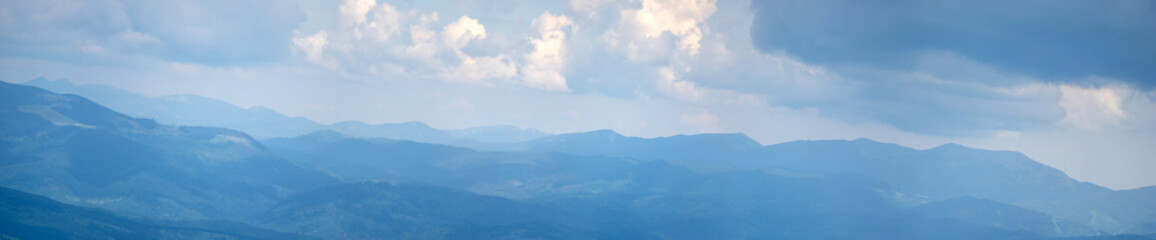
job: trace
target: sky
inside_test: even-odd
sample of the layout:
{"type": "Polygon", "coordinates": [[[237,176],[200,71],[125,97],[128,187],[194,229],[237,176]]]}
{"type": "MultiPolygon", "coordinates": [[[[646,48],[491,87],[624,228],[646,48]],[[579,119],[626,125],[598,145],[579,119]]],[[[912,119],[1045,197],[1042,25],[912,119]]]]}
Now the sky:
{"type": "Polygon", "coordinates": [[[324,123],[357,120],[372,123],[419,121],[444,129],[504,124],[558,133],[611,129],[626,135],[646,137],[739,131],[766,145],[798,140],[867,138],[922,149],[952,142],[978,148],[1018,151],[1081,180],[1120,190],[1156,184],[1156,110],[1156,3],[1145,0],[914,1],[898,0],[871,2],[831,0],[571,0],[567,1],[457,0],[227,0],[187,1],[153,0],[42,0],[0,2],[0,80],[19,83],[37,78],[64,79],[83,84],[103,84],[152,95],[193,94],[224,100],[243,107],[261,106],[324,123]]]}

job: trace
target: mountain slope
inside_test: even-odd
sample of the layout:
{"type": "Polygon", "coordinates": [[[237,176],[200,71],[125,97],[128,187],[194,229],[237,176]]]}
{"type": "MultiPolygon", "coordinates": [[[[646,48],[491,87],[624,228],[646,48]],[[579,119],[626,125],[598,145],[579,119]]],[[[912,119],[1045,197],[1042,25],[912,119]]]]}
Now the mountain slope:
{"type": "Polygon", "coordinates": [[[298,136],[321,130],[328,129],[364,137],[387,138],[466,146],[491,143],[508,143],[525,141],[550,135],[533,129],[523,129],[511,126],[486,126],[455,130],[439,130],[418,122],[375,124],[351,121],[325,125],[300,117],[289,117],[264,107],[242,108],[220,100],[194,95],[176,95],[152,97],[103,85],[77,85],[67,80],[50,80],[40,78],[24,83],[60,93],[67,93],[80,95],[115,110],[135,117],[153,119],[165,124],[188,126],[212,126],[240,130],[260,139],[298,136]]]}
{"type": "Polygon", "coordinates": [[[1054,216],[1077,221],[1113,234],[1130,233],[1156,235],[1156,186],[1135,189],[1104,192],[1063,199],[1047,201],[1026,201],[1022,205],[1042,211],[1054,216]]]}
{"type": "Polygon", "coordinates": [[[889,183],[904,191],[940,200],[967,196],[990,199],[1043,212],[1091,226],[1109,233],[1149,233],[1155,214],[1141,215],[1153,211],[1153,204],[1116,196],[1122,194],[1090,183],[1076,181],[1057,169],[1039,163],[1019,153],[1007,151],[990,151],[949,144],[926,150],[919,150],[863,139],[854,140],[798,141],[765,146],[747,143],[744,137],[733,135],[698,135],[648,139],[622,136],[611,131],[603,131],[557,135],[515,144],[508,144],[488,148],[493,150],[516,151],[557,152],[581,155],[596,155],[645,159],[659,159],[703,173],[722,172],[738,170],[770,170],[794,173],[800,175],[826,175],[857,174],[879,179],[889,183]],[[1084,196],[1103,196],[1090,199],[1084,196]]]}
{"type": "Polygon", "coordinates": [[[880,143],[865,139],[850,141],[799,141],[767,146],[758,154],[767,160],[761,164],[803,172],[822,174],[838,174],[853,173],[875,177],[914,192],[941,199],[970,196],[1008,202],[1015,202],[1033,199],[1055,199],[1111,191],[1093,184],[1078,182],[1057,169],[1036,162],[1019,153],[1007,151],[992,151],[968,148],[953,143],[926,150],[916,150],[892,144],[880,143]]]}
{"type": "Polygon", "coordinates": [[[60,95],[32,87],[0,83],[0,150],[4,157],[0,162],[0,185],[49,197],[68,203],[114,210],[122,214],[164,219],[212,218],[241,219],[284,196],[294,193],[336,183],[335,179],[300,167],[278,157],[246,134],[227,129],[165,126],[150,120],[131,118],[74,95],[60,95]]]}
{"type": "Polygon", "coordinates": [[[906,210],[919,216],[946,218],[977,225],[996,227],[1007,229],[1028,231],[1050,237],[1063,237],[1096,236],[1101,234],[1090,227],[1072,221],[1059,219],[1039,212],[997,202],[969,197],[962,197],[929,203],[906,210]]]}
{"type": "Polygon", "coordinates": [[[50,80],[38,78],[24,84],[40,87],[54,92],[76,94],[83,96],[117,111],[136,117],[154,119],[165,124],[189,126],[214,126],[241,130],[258,138],[264,138],[282,136],[296,136],[323,129],[327,126],[299,117],[289,117],[263,107],[242,108],[223,101],[192,95],[179,95],[152,97],[111,87],[100,85],[76,85],[66,80],[50,80]]]}
{"type": "Polygon", "coordinates": [[[647,168],[636,167],[630,159],[589,156],[579,156],[557,153],[487,152],[441,145],[384,139],[353,137],[331,131],[323,131],[301,137],[269,139],[264,142],[267,146],[294,162],[353,181],[427,182],[436,185],[468,190],[477,193],[519,199],[539,197],[556,197],[582,195],[611,192],[658,191],[670,188],[668,184],[683,181],[677,177],[692,178],[694,174],[661,162],[646,163],[647,168]]]}
{"type": "Polygon", "coordinates": [[[594,236],[548,222],[550,210],[544,209],[502,198],[476,195],[467,192],[436,187],[422,184],[352,183],[325,188],[291,197],[269,211],[261,221],[261,225],[274,229],[304,233],[329,239],[594,239],[594,236]]]}
{"type": "Polygon", "coordinates": [[[477,149],[496,151],[558,152],[578,155],[624,157],[645,160],[661,160],[702,172],[718,172],[738,169],[731,163],[749,157],[748,152],[756,150],[762,145],[742,134],[717,134],[677,135],[668,137],[650,138],[626,137],[610,130],[600,130],[589,132],[554,135],[519,143],[483,147],[477,149]]]}
{"type": "Polygon", "coordinates": [[[31,239],[309,239],[309,237],[266,230],[235,223],[222,221],[180,222],[169,222],[129,219],[106,212],[71,206],[42,197],[7,188],[0,187],[0,238],[31,239]]]}

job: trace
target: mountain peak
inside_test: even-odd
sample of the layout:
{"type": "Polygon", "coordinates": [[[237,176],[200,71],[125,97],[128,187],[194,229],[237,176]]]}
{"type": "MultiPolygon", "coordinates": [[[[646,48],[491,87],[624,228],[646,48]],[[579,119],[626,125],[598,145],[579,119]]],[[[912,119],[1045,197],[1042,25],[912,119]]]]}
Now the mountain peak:
{"type": "Polygon", "coordinates": [[[38,77],[22,84],[28,85],[49,84],[71,85],[75,85],[74,83],[67,79],[61,79],[51,80],[44,77],[38,77]]]}
{"type": "Polygon", "coordinates": [[[940,145],[930,149],[932,150],[965,150],[974,149],[960,144],[954,143],[947,143],[940,145]]]}
{"type": "Polygon", "coordinates": [[[300,137],[304,138],[308,138],[315,139],[326,142],[330,142],[346,138],[350,138],[350,136],[333,130],[320,130],[300,137]]]}
{"type": "Polygon", "coordinates": [[[580,133],[566,134],[569,135],[582,135],[595,136],[616,137],[614,138],[620,137],[624,137],[624,136],[612,130],[608,129],[600,129],[602,130],[597,130],[588,132],[580,133]]]}
{"type": "MultiPolygon", "coordinates": [[[[397,123],[393,125],[395,125],[409,127],[431,128],[433,128],[423,122],[419,121],[410,121],[408,122],[397,123]]],[[[383,125],[390,125],[388,124],[380,124],[383,125]]]]}
{"type": "Polygon", "coordinates": [[[368,126],[369,124],[367,123],[355,120],[348,120],[346,121],[338,122],[331,125],[331,126],[338,127],[355,127],[368,126]]]}
{"type": "Polygon", "coordinates": [[[701,141],[719,143],[731,143],[742,146],[760,147],[764,145],[750,138],[746,135],[742,133],[703,133],[705,134],[684,135],[680,134],[664,138],[666,139],[696,139],[701,141]]]}

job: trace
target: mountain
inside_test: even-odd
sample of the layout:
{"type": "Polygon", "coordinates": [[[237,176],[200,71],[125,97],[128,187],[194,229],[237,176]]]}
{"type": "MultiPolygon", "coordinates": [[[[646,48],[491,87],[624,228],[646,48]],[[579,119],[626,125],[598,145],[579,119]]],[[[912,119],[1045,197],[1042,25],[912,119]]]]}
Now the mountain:
{"type": "Polygon", "coordinates": [[[1057,169],[1039,163],[1017,152],[975,149],[955,144],[946,144],[932,149],[920,150],[864,139],[852,140],[797,141],[766,146],[762,146],[740,134],[721,134],[685,135],[657,138],[626,137],[609,130],[556,135],[519,143],[490,146],[482,149],[501,151],[560,152],[576,155],[620,157],[648,160],[661,159],[672,164],[694,170],[699,173],[713,173],[749,170],[763,170],[807,176],[854,174],[866,176],[887,182],[906,192],[938,200],[969,196],[993,200],[1042,212],[1087,225],[1108,233],[1149,233],[1155,214],[1151,214],[1154,204],[1125,197],[1126,192],[1112,190],[1089,183],[1076,181],[1057,169]]]}
{"type": "Polygon", "coordinates": [[[678,191],[624,201],[604,198],[571,198],[529,202],[473,194],[469,192],[422,184],[352,183],[319,189],[288,198],[266,213],[258,225],[274,229],[308,234],[329,239],[628,239],[695,239],[712,238],[735,239],[768,238],[804,239],[1049,239],[1033,232],[959,221],[943,215],[909,215],[885,183],[854,176],[814,178],[791,178],[756,172],[736,172],[707,176],[678,191]]]}
{"type": "Polygon", "coordinates": [[[920,194],[941,199],[969,196],[1007,202],[1015,202],[1036,199],[1055,199],[1111,191],[1090,183],[1076,181],[1057,169],[1038,163],[1018,152],[974,149],[954,144],[949,144],[926,150],[916,150],[893,144],[881,143],[865,139],[850,141],[798,141],[767,146],[758,154],[766,160],[763,166],[773,166],[803,172],[822,174],[834,174],[853,173],[875,177],[920,194]]]}
{"type": "Polygon", "coordinates": [[[305,233],[329,239],[597,239],[592,235],[550,222],[551,210],[502,198],[477,195],[462,191],[421,184],[410,184],[370,183],[366,182],[339,185],[301,194],[286,200],[268,212],[260,223],[268,228],[305,233]]]}
{"type": "Polygon", "coordinates": [[[550,196],[557,197],[613,192],[654,191],[669,188],[666,184],[680,182],[695,176],[691,172],[659,162],[646,163],[645,168],[634,165],[634,160],[628,159],[592,156],[579,156],[557,153],[491,152],[480,152],[469,149],[433,144],[375,138],[359,138],[331,131],[321,131],[312,134],[294,138],[277,138],[263,141],[269,148],[294,162],[352,181],[424,182],[436,185],[464,189],[477,193],[519,199],[550,196]],[[652,179],[669,173],[665,180],[652,179]]]}
{"type": "Polygon", "coordinates": [[[672,192],[635,201],[635,208],[643,208],[692,218],[660,223],[661,228],[670,229],[666,236],[691,239],[715,238],[728,239],[978,239],[1040,239],[1044,237],[1031,232],[965,223],[937,215],[931,217],[905,214],[904,209],[920,204],[925,200],[903,192],[884,182],[868,177],[852,175],[813,177],[793,177],[760,171],[735,171],[708,175],[672,192]]]}
{"type": "Polygon", "coordinates": [[[997,202],[969,197],[961,197],[925,204],[907,210],[916,215],[931,217],[940,217],[976,225],[996,227],[1007,229],[1027,231],[1050,237],[1070,237],[1103,235],[1092,228],[1069,220],[1059,219],[1040,212],[997,202]]]}
{"type": "Polygon", "coordinates": [[[298,136],[321,130],[327,129],[364,137],[401,139],[422,142],[470,146],[479,144],[520,142],[550,135],[536,130],[502,125],[478,127],[454,130],[441,130],[432,128],[419,122],[372,124],[356,121],[350,121],[327,125],[317,123],[302,117],[290,117],[261,106],[242,108],[220,100],[193,95],[175,95],[154,97],[102,85],[77,85],[67,80],[48,80],[41,77],[23,84],[35,86],[55,92],[81,95],[116,111],[135,117],[152,119],[165,124],[184,126],[213,126],[239,130],[260,139],[298,136]]]}
{"type": "MultiPolygon", "coordinates": [[[[659,160],[646,161],[595,156],[579,156],[557,153],[515,152],[480,152],[469,149],[399,140],[359,138],[331,131],[322,131],[305,136],[265,140],[266,145],[296,162],[354,181],[426,182],[435,186],[467,190],[475,194],[512,198],[550,212],[557,225],[584,231],[609,226],[627,226],[631,233],[659,238],[754,238],[758,237],[839,239],[860,236],[878,239],[903,238],[938,238],[943,236],[935,231],[951,232],[961,239],[987,238],[992,239],[1088,236],[1098,234],[1095,230],[1077,223],[1065,223],[1066,235],[1002,225],[985,224],[952,217],[951,212],[930,212],[923,214],[907,214],[905,209],[924,204],[931,200],[872,177],[855,174],[805,174],[778,169],[724,172],[703,175],[659,160]],[[894,226],[920,226],[937,231],[902,228],[894,226]],[[881,225],[864,225],[862,221],[879,221],[881,225]],[[606,222],[627,217],[631,222],[606,222]],[[683,229],[698,229],[694,232],[679,232],[683,229]],[[850,217],[853,221],[831,221],[850,217]]],[[[308,216],[330,216],[355,222],[367,222],[363,218],[330,213],[335,209],[312,209],[328,213],[296,213],[308,216]]],[[[1012,206],[1001,205],[1039,219],[1054,219],[1048,215],[1012,206]]],[[[988,219],[999,219],[997,212],[976,213],[988,219]]],[[[347,205],[363,205],[367,203],[342,202],[347,205]]],[[[323,196],[341,195],[330,192],[323,196]]]]}
{"type": "Polygon", "coordinates": [[[38,196],[0,186],[0,238],[11,239],[313,239],[306,236],[277,232],[253,227],[238,223],[222,221],[186,221],[180,222],[131,219],[103,211],[83,208],[64,204],[45,197],[38,196]]]}
{"type": "Polygon", "coordinates": [[[466,147],[486,146],[496,144],[510,143],[526,141],[551,135],[534,129],[524,129],[512,126],[500,125],[476,127],[456,130],[439,130],[420,122],[391,123],[379,124],[370,124],[358,121],[346,121],[330,125],[328,129],[350,135],[372,138],[384,138],[413,141],[417,142],[443,144],[466,147]]]}
{"type": "Polygon", "coordinates": [[[270,236],[295,237],[223,221],[186,221],[192,219],[226,219],[278,230],[329,238],[560,238],[701,239],[705,238],[866,239],[1040,239],[1086,237],[1093,239],[1142,239],[1146,236],[1108,234],[1149,234],[1156,228],[1156,187],[1116,191],[1071,179],[1062,172],[1015,152],[974,149],[952,143],[923,151],[869,140],[800,141],[764,146],[741,134],[706,134],[648,138],[626,137],[609,130],[546,136],[535,131],[511,127],[494,127],[460,130],[438,130],[417,122],[394,124],[341,123],[307,135],[256,140],[242,132],[222,128],[173,126],[127,116],[75,95],[61,95],[33,87],[0,83],[0,186],[41,195],[65,203],[99,210],[78,212],[24,197],[5,199],[0,204],[14,210],[2,216],[8,233],[53,238],[52,230],[88,239],[104,236],[139,238],[240,238],[270,236]],[[103,217],[104,210],[132,218],[103,217]],[[198,232],[221,228],[218,236],[198,232]],[[365,136],[384,135],[398,139],[365,136]]]}
{"type": "Polygon", "coordinates": [[[194,95],[177,95],[153,97],[102,85],[76,85],[67,80],[50,80],[38,78],[24,84],[40,87],[54,92],[76,94],[83,96],[119,112],[140,118],[154,119],[165,124],[184,126],[214,126],[241,130],[258,138],[301,135],[326,128],[326,126],[301,117],[289,117],[263,107],[242,108],[223,101],[194,95]]]}
{"type": "Polygon", "coordinates": [[[198,127],[176,127],[158,124],[152,120],[132,118],[110,110],[79,96],[57,94],[33,87],[0,83],[0,154],[0,185],[49,197],[66,203],[112,210],[125,215],[164,219],[201,219],[205,218],[242,219],[291,194],[337,183],[336,179],[314,171],[307,170],[281,158],[244,133],[226,129],[198,127]]]}
{"type": "Polygon", "coordinates": [[[431,127],[421,122],[411,122],[391,124],[369,124],[358,121],[345,121],[331,125],[331,130],[342,133],[357,136],[406,140],[429,143],[444,143],[454,141],[455,137],[453,135],[431,127]]]}
{"type": "Polygon", "coordinates": [[[519,143],[495,147],[489,150],[546,152],[558,152],[578,155],[624,157],[645,160],[662,160],[704,173],[775,168],[795,172],[824,175],[843,174],[860,174],[881,179],[920,194],[942,199],[969,196],[1013,202],[1035,199],[1052,199],[1111,191],[1105,188],[1075,180],[1058,170],[1034,161],[1019,153],[1007,151],[989,151],[950,144],[927,150],[919,150],[863,139],[856,140],[800,141],[763,146],[741,134],[707,134],[649,138],[626,137],[609,130],[556,135],[519,143]]]}
{"type": "Polygon", "coordinates": [[[1156,200],[1156,186],[1135,189],[1101,192],[1069,198],[1053,200],[1029,201],[1021,204],[1061,218],[1075,220],[1111,234],[1133,233],[1142,234],[1156,234],[1156,200]]]}
{"type": "Polygon", "coordinates": [[[703,172],[716,172],[736,170],[735,166],[728,163],[748,157],[745,153],[760,148],[761,144],[740,133],[722,134],[678,135],[668,137],[650,138],[627,137],[610,130],[600,130],[591,132],[564,134],[544,137],[525,142],[477,148],[481,150],[502,151],[556,152],[580,155],[623,157],[645,160],[661,160],[703,172]]]}

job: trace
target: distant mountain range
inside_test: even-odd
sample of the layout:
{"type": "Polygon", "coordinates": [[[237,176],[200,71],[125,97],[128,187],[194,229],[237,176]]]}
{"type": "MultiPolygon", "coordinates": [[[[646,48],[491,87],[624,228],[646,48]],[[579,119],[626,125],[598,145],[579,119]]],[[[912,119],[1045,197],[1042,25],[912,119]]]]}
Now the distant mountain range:
{"type": "Polygon", "coordinates": [[[194,95],[149,96],[103,85],[77,85],[67,80],[49,80],[42,77],[23,83],[55,92],[81,95],[114,110],[134,117],[152,119],[164,124],[183,126],[212,126],[240,130],[260,139],[278,137],[289,137],[302,135],[321,130],[327,129],[358,136],[399,139],[430,143],[449,144],[457,143],[466,144],[519,142],[550,135],[534,129],[524,129],[512,126],[501,125],[477,127],[457,130],[443,130],[435,129],[419,122],[372,124],[356,121],[349,121],[328,125],[317,123],[302,117],[289,117],[267,108],[258,106],[245,109],[223,101],[194,95]]]}
{"type": "Polygon", "coordinates": [[[383,126],[343,122],[305,135],[257,140],[243,132],[223,128],[174,126],[118,113],[78,95],[63,95],[30,86],[0,83],[0,214],[0,238],[69,238],[286,239],[315,237],[329,239],[985,239],[1156,239],[1156,187],[1117,191],[1073,180],[1063,173],[1015,152],[979,150],[952,144],[922,151],[864,139],[849,141],[802,141],[764,146],[740,134],[681,135],[657,138],[627,137],[608,130],[556,135],[517,135],[518,128],[496,127],[457,131],[431,130],[420,122],[383,126]]]}
{"type": "Polygon", "coordinates": [[[126,215],[163,219],[213,218],[238,219],[282,197],[295,193],[337,183],[333,177],[304,169],[283,159],[244,133],[226,129],[199,127],[176,127],[158,124],[152,120],[132,118],[110,110],[79,96],[57,94],[33,87],[0,83],[0,150],[3,154],[3,161],[0,165],[0,183],[7,187],[49,197],[66,203],[110,209],[126,215]]]}

